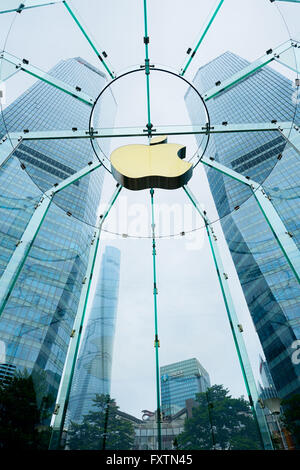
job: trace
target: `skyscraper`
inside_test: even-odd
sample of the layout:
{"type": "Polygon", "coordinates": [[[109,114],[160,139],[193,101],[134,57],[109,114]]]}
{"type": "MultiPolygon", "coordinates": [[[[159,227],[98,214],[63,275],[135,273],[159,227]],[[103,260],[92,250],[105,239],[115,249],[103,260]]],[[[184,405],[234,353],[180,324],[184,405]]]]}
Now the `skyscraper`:
{"type": "MultiPolygon", "coordinates": [[[[91,242],[95,229],[104,173],[99,169],[71,185],[53,198],[53,202],[36,237],[0,318],[0,336],[5,354],[1,362],[33,373],[40,396],[51,395],[55,400],[62,372],[74,319],[86,270],[91,242]]],[[[0,169],[1,200],[0,213],[0,267],[2,275],[41,197],[42,193],[88,164],[94,158],[89,139],[33,141],[20,144],[14,154],[0,169]]],[[[91,107],[75,98],[46,83],[38,81],[4,110],[0,125],[0,135],[14,131],[31,130],[87,129],[91,107]]],[[[80,89],[95,99],[105,84],[105,75],[81,58],[74,58],[59,62],[48,74],[80,89]]],[[[109,127],[113,126],[116,104],[112,94],[108,94],[105,104],[101,109],[101,125],[109,127]]],[[[102,149],[107,152],[109,142],[103,142],[102,149]]]]}
{"type": "Polygon", "coordinates": [[[0,385],[7,385],[12,377],[13,377],[15,373],[16,367],[15,365],[5,364],[0,364],[0,385]]]}
{"type": "Polygon", "coordinates": [[[75,371],[73,386],[70,398],[69,407],[69,418],[78,423],[86,413],[96,410],[93,407],[93,401],[97,394],[110,395],[112,359],[113,347],[118,300],[119,281],[120,261],[120,250],[111,246],[106,246],[101,262],[101,269],[91,309],[82,342],[75,371]]]}
{"type": "MultiPolygon", "coordinates": [[[[276,387],[280,397],[284,398],[300,390],[299,376],[300,366],[293,363],[291,346],[294,340],[300,337],[300,287],[281,250],[249,189],[212,169],[207,169],[207,175],[210,187],[221,221],[222,228],[236,268],[247,303],[276,387]]],[[[226,166],[262,184],[289,232],[293,235],[295,242],[300,249],[300,208],[297,190],[300,173],[299,159],[295,151],[279,133],[268,132],[264,133],[251,132],[246,134],[237,133],[231,134],[212,135],[207,154],[226,166]]],[[[212,124],[267,122],[274,120],[299,122],[299,114],[292,99],[294,92],[293,83],[270,67],[263,67],[237,84],[219,94],[207,102],[212,124]]],[[[193,82],[202,93],[228,78],[249,64],[246,60],[230,52],[226,52],[199,69],[193,82]]],[[[192,122],[197,123],[197,105],[194,101],[191,92],[186,94],[186,103],[192,122]]]]}
{"type": "Polygon", "coordinates": [[[160,367],[161,385],[161,393],[162,413],[166,416],[173,415],[186,406],[186,400],[196,397],[196,394],[205,392],[210,386],[210,379],[208,373],[195,357],[190,359],[160,367]]]}

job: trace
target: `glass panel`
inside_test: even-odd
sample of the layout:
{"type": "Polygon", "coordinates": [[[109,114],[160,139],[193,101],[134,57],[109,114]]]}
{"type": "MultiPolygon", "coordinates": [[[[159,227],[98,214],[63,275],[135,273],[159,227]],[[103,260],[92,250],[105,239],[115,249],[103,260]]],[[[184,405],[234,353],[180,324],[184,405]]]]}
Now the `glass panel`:
{"type": "Polygon", "coordinates": [[[2,55],[0,55],[0,59],[1,57],[0,64],[0,82],[3,82],[12,76],[19,71],[14,64],[10,63],[5,60],[1,58],[2,55]]]}
{"type": "Polygon", "coordinates": [[[217,96],[225,90],[226,90],[253,74],[274,60],[275,56],[284,53],[292,47],[290,41],[279,46],[273,50],[271,48],[267,53],[259,59],[244,68],[239,72],[235,74],[231,77],[223,81],[218,81],[215,87],[204,93],[204,99],[207,101],[217,96]]]}
{"type": "Polygon", "coordinates": [[[197,43],[193,49],[189,51],[190,56],[184,66],[181,69],[179,74],[183,76],[186,72],[192,60],[198,49],[205,37],[215,18],[224,2],[224,0],[217,0],[216,3],[213,8],[201,29],[201,33],[199,34],[199,38],[200,38],[197,43]]]}
{"type": "Polygon", "coordinates": [[[6,52],[3,52],[3,57],[2,62],[7,62],[10,64],[14,64],[15,68],[17,66],[19,69],[24,71],[30,75],[43,81],[48,84],[53,86],[58,89],[65,92],[81,101],[90,106],[93,104],[93,99],[80,90],[77,90],[76,87],[71,87],[67,84],[44,72],[36,67],[32,65],[25,59],[20,59],[6,52]]]}
{"type": "Polygon", "coordinates": [[[35,210],[35,207],[41,199],[42,193],[30,180],[26,173],[20,169],[20,165],[17,159],[11,158],[0,167],[1,201],[0,207],[1,215],[1,239],[3,243],[1,251],[1,276],[16,248],[18,242],[21,238],[35,210]],[[19,192],[22,187],[22,194],[19,192]]]}
{"type": "MultiPolygon", "coordinates": [[[[10,133],[10,139],[22,136],[23,141],[30,140],[72,139],[79,138],[85,138],[90,139],[92,135],[95,139],[99,138],[122,137],[128,137],[145,136],[146,130],[144,125],[137,127],[94,128],[91,134],[88,129],[80,129],[74,128],[70,130],[67,129],[63,131],[58,130],[54,131],[46,131],[10,133]]],[[[257,122],[258,123],[215,125],[211,126],[210,131],[211,134],[220,133],[250,132],[257,131],[265,132],[271,130],[277,133],[279,128],[284,131],[290,131],[292,123],[290,122],[263,123],[257,122]]],[[[207,133],[207,128],[199,125],[170,125],[168,126],[157,126],[152,132],[152,136],[165,135],[181,135],[190,134],[194,135],[207,133]]]]}
{"type": "Polygon", "coordinates": [[[115,78],[115,75],[109,62],[105,58],[105,61],[103,57],[107,57],[107,55],[105,51],[101,55],[95,44],[95,43],[91,38],[90,33],[87,33],[87,29],[85,25],[83,28],[83,23],[79,16],[78,12],[74,13],[74,7],[72,10],[69,4],[65,1],[63,3],[69,12],[79,28],[96,54],[98,58],[100,58],[101,61],[104,67],[112,79],[115,78]]]}
{"type": "Polygon", "coordinates": [[[12,141],[9,136],[3,136],[1,140],[0,141],[0,167],[9,159],[14,149],[17,145],[17,142],[14,140],[12,141]]]}
{"type": "Polygon", "coordinates": [[[292,48],[280,54],[276,61],[277,62],[284,65],[289,68],[293,71],[299,74],[300,72],[300,53],[299,51],[300,47],[300,43],[296,41],[292,41],[292,48]]]}

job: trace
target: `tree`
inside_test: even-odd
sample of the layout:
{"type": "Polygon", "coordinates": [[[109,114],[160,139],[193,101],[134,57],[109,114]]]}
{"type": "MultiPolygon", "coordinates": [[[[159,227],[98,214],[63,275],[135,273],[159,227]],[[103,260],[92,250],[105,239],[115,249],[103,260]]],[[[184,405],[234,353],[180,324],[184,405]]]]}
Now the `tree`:
{"type": "Polygon", "coordinates": [[[196,401],[196,405],[192,411],[192,416],[185,421],[184,431],[177,437],[179,449],[196,450],[200,449],[245,450],[255,450],[261,448],[257,427],[248,402],[242,397],[237,399],[230,396],[228,390],[224,389],[222,385],[214,385],[204,393],[197,394],[196,401]]]}
{"type": "Polygon", "coordinates": [[[295,394],[290,398],[282,401],[282,405],[284,410],[284,415],[283,422],[288,431],[292,434],[293,439],[294,437],[296,447],[300,449],[300,394],[295,394]]]}
{"type": "Polygon", "coordinates": [[[47,439],[49,435],[49,430],[45,426],[43,431],[39,431],[39,427],[42,417],[41,411],[37,405],[36,394],[32,377],[26,373],[13,376],[7,385],[0,384],[0,449],[23,450],[47,448],[47,439]]]}
{"type": "Polygon", "coordinates": [[[130,450],[133,446],[135,433],[133,424],[120,416],[118,412],[118,407],[113,399],[110,398],[109,395],[97,394],[92,405],[97,409],[83,416],[83,420],[81,424],[72,422],[68,433],[68,448],[75,450],[130,450]]]}

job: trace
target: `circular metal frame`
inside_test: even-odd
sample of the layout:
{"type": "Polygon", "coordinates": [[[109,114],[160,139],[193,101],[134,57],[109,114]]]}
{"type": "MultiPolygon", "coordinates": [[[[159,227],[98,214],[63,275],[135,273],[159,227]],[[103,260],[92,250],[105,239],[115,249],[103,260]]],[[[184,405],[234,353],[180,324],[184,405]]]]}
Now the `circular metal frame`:
{"type": "MultiPolygon", "coordinates": [[[[175,73],[169,70],[159,68],[155,67],[151,67],[151,71],[157,71],[166,73],[174,76],[180,79],[186,83],[195,91],[202,103],[206,114],[207,120],[206,125],[208,129],[206,135],[208,136],[206,144],[202,152],[201,156],[198,155],[198,161],[193,165],[193,169],[197,166],[207,149],[209,143],[210,135],[209,131],[210,127],[210,118],[207,106],[205,102],[200,93],[194,85],[190,83],[187,79],[182,76],[175,73]]],[[[89,123],[89,132],[92,136],[93,132],[92,120],[95,108],[99,100],[106,90],[114,83],[118,80],[133,73],[144,71],[144,68],[138,68],[125,72],[109,82],[101,91],[97,97],[94,103],[90,114],[89,123]]],[[[91,136],[90,140],[92,148],[98,160],[105,169],[111,174],[112,174],[111,170],[105,166],[105,164],[101,161],[97,152],[95,148],[94,142],[94,138],[91,136]]],[[[201,146],[198,146],[196,154],[201,146]]]]}

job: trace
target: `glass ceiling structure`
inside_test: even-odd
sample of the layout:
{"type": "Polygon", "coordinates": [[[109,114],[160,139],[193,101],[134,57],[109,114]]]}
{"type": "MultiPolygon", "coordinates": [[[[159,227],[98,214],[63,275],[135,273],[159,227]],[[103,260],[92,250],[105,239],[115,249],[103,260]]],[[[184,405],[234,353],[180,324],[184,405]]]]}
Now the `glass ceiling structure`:
{"type": "MultiPolygon", "coordinates": [[[[138,0],[134,12],[115,1],[103,12],[107,23],[99,36],[86,25],[86,13],[94,4],[66,1],[1,1],[0,20],[5,21],[7,33],[2,39],[0,58],[0,77],[3,96],[9,103],[1,102],[2,119],[6,132],[0,140],[0,169],[1,173],[10,159],[18,159],[22,168],[37,187],[38,196],[33,213],[0,279],[0,316],[4,310],[36,238],[52,205],[62,209],[66,215],[91,228],[95,234],[88,256],[86,281],[82,286],[76,315],[52,419],[53,428],[50,449],[59,448],[63,435],[69,399],[100,241],[103,231],[127,240],[150,240],[152,253],[155,341],[156,419],[158,449],[162,448],[162,425],[160,389],[156,243],[160,239],[183,239],[190,233],[201,231],[207,235],[230,328],[252,413],[256,422],[262,448],[269,449],[273,447],[263,411],[259,404],[259,397],[237,314],[214,230],[220,220],[224,221],[245,207],[249,201],[254,201],[267,224],[270,236],[278,246],[296,281],[300,283],[300,255],[294,236],[283,223],[284,201],[289,198],[299,199],[299,188],[284,185],[276,190],[276,202],[273,186],[267,182],[283,155],[273,154],[264,170],[253,179],[248,169],[237,171],[212,158],[212,137],[233,135],[239,146],[239,136],[245,134],[259,141],[266,136],[283,139],[286,153],[292,149],[300,156],[300,130],[297,115],[300,98],[300,38],[297,34],[293,13],[300,7],[295,0],[260,0],[266,32],[257,17],[257,31],[252,23],[242,37],[237,36],[247,24],[247,18],[239,18],[240,8],[234,9],[234,2],[225,0],[211,1],[203,13],[168,2],[160,13],[157,1],[138,0]],[[134,193],[135,200],[151,206],[151,221],[139,234],[108,229],[106,223],[121,194],[130,192],[116,183],[111,174],[110,159],[107,142],[114,148],[131,143],[146,145],[157,136],[168,136],[168,141],[187,145],[186,160],[194,164],[191,185],[173,191],[182,203],[190,202],[198,215],[198,225],[191,228],[183,223],[181,229],[163,231],[155,216],[157,190],[134,193]],[[289,119],[283,121],[275,114],[270,121],[249,119],[249,123],[228,121],[214,122],[210,114],[210,104],[227,91],[236,89],[266,67],[271,67],[288,77],[295,89],[290,104],[289,119]],[[7,122],[5,108],[34,81],[42,82],[79,102],[89,110],[89,120],[84,128],[50,128],[42,122],[33,128],[16,128],[7,122]],[[90,142],[94,158],[68,177],[58,175],[55,184],[49,188],[37,177],[34,163],[23,160],[18,150],[22,145],[55,142],[59,144],[70,141],[90,142]],[[106,75],[106,83],[95,99],[86,92],[83,86],[73,86],[45,71],[58,61],[56,48],[61,45],[60,58],[66,58],[78,45],[85,48],[88,57],[82,57],[106,75]],[[79,182],[92,173],[104,170],[113,194],[96,222],[89,211],[82,211],[79,205],[72,212],[67,202],[75,199],[79,182]],[[193,80],[196,71],[237,42],[238,54],[255,58],[244,67],[222,80],[215,75],[213,87],[200,91],[193,80]],[[222,175],[221,184],[244,189],[232,191],[231,199],[221,216],[213,207],[209,215],[197,199],[197,186],[193,186],[193,179],[204,177],[204,167],[222,175]],[[38,35],[37,31],[28,32],[22,44],[19,33],[28,31],[33,18],[45,26],[48,14],[57,19],[52,31],[38,35]],[[106,109],[113,96],[118,105],[118,125],[111,127],[101,111],[106,109]],[[188,94],[197,105],[197,118],[194,123],[180,112],[188,94]],[[121,16],[127,14],[129,30],[117,31],[121,16]],[[230,26],[237,21],[242,23],[236,30],[230,26]],[[190,33],[195,23],[201,30],[190,33]],[[132,20],[137,21],[135,29],[131,27],[132,20]],[[119,18],[114,25],[114,16],[119,18]]],[[[249,22],[254,20],[258,10],[254,10],[249,22]]],[[[252,10],[248,0],[244,8],[252,10]]],[[[251,96],[252,101],[259,100],[260,96],[251,96]]],[[[246,106],[242,116],[248,116],[246,106]]]]}

